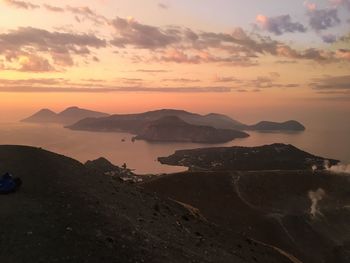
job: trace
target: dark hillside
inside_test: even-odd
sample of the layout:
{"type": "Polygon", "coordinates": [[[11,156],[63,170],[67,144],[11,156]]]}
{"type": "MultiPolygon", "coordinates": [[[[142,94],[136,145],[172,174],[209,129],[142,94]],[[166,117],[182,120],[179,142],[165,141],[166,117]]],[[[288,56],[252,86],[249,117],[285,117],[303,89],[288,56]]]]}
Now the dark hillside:
{"type": "MultiPolygon", "coordinates": [[[[23,180],[23,184],[19,191],[13,194],[0,196],[0,263],[77,262],[119,262],[220,262],[291,262],[288,258],[275,249],[263,244],[253,242],[226,229],[222,229],[206,221],[195,208],[166,199],[161,199],[157,195],[147,194],[135,186],[123,183],[117,178],[106,176],[98,172],[100,168],[93,169],[94,162],[89,162],[89,168],[72,159],[37,148],[18,146],[0,146],[0,174],[9,171],[23,180]]],[[[107,167],[104,159],[94,163],[107,167]]]]}
{"type": "Polygon", "coordinates": [[[169,198],[190,204],[198,208],[206,218],[222,227],[283,249],[294,255],[306,263],[320,263],[349,262],[350,257],[350,227],[348,223],[350,219],[350,212],[348,204],[350,203],[350,178],[345,176],[338,176],[325,171],[314,172],[308,171],[259,171],[257,172],[188,172],[171,175],[163,176],[143,184],[144,188],[151,192],[155,192],[169,198]]]}

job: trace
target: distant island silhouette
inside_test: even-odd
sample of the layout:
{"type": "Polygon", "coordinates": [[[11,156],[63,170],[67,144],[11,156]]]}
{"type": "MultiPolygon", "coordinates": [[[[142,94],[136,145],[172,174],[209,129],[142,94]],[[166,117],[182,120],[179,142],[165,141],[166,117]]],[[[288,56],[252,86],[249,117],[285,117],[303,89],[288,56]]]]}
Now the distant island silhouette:
{"type": "Polygon", "coordinates": [[[199,148],[200,149],[179,150],[170,156],[157,158],[162,164],[183,166],[188,167],[193,170],[210,171],[226,171],[273,170],[311,170],[311,168],[322,170],[325,169],[325,163],[332,165],[336,165],[340,161],[316,156],[301,150],[292,145],[277,143],[274,144],[254,147],[243,147],[239,146],[227,147],[199,148]]]}
{"type": "Polygon", "coordinates": [[[61,112],[57,113],[49,109],[42,109],[29,117],[22,120],[20,122],[39,123],[58,123],[67,125],[72,124],[82,119],[90,117],[106,117],[110,114],[90,110],[84,109],[74,106],[71,107],[69,107],[61,112]]]}
{"type": "Polygon", "coordinates": [[[182,142],[205,143],[221,143],[230,141],[237,138],[244,138],[249,136],[247,133],[240,131],[229,129],[218,129],[210,126],[196,125],[190,124],[184,121],[176,116],[167,116],[159,119],[155,121],[152,121],[145,125],[145,127],[141,129],[135,139],[139,139],[148,141],[163,142],[182,142]]]}
{"type": "Polygon", "coordinates": [[[152,142],[189,142],[212,143],[221,143],[228,142],[234,139],[248,137],[249,135],[244,131],[278,131],[282,132],[291,131],[302,131],[306,129],[302,124],[294,120],[279,123],[277,122],[263,121],[253,125],[248,125],[233,119],[223,114],[213,113],[202,115],[181,110],[171,109],[164,109],[132,114],[118,114],[110,115],[106,113],[93,111],[76,107],[71,107],[58,114],[48,109],[43,109],[31,116],[23,120],[23,122],[46,123],[59,123],[64,124],[67,129],[104,132],[127,132],[135,135],[135,139],[140,139],[152,142]]]}

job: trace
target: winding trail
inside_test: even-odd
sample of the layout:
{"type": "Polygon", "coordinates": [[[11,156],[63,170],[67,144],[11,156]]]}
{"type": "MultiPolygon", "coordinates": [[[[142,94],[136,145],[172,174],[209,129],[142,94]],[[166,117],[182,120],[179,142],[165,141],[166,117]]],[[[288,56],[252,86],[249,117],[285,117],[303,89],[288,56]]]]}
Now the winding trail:
{"type": "Polygon", "coordinates": [[[260,212],[262,212],[264,211],[260,208],[252,204],[244,198],[239,188],[239,182],[241,177],[241,173],[239,172],[235,172],[237,173],[231,173],[231,175],[233,179],[233,183],[234,189],[237,195],[243,203],[247,205],[249,207],[260,212]]]}
{"type": "Polygon", "coordinates": [[[270,245],[254,239],[250,239],[253,241],[260,244],[261,245],[274,249],[276,251],[290,260],[292,261],[290,262],[297,263],[304,263],[298,259],[294,256],[277,247],[270,245]]]}
{"type": "Polygon", "coordinates": [[[254,205],[244,198],[241,191],[240,190],[239,186],[239,182],[241,178],[241,172],[237,172],[235,173],[231,173],[233,180],[234,189],[237,195],[244,204],[245,204],[252,209],[260,212],[264,214],[267,214],[267,216],[272,218],[277,221],[277,222],[290,240],[295,244],[297,245],[296,241],[285,226],[284,225],[282,219],[284,216],[281,211],[276,212],[272,212],[268,214],[265,210],[260,207],[254,205]]]}

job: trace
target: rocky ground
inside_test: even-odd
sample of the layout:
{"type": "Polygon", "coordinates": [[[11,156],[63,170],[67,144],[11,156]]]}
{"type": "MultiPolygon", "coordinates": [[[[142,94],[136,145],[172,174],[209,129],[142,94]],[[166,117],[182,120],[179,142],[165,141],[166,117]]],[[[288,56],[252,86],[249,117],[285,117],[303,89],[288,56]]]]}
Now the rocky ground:
{"type": "Polygon", "coordinates": [[[343,263],[350,262],[350,205],[350,177],[345,175],[339,175],[324,171],[301,170],[303,171],[275,171],[188,172],[159,177],[142,184],[145,189],[154,193],[189,204],[199,209],[204,217],[222,227],[256,240],[282,249],[295,256],[304,263],[343,263]]]}

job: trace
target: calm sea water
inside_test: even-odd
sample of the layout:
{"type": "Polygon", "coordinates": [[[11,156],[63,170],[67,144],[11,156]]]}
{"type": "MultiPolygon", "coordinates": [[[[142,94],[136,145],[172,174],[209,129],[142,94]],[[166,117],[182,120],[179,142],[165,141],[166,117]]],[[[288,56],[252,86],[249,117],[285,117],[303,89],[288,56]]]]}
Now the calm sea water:
{"type": "Polygon", "coordinates": [[[143,141],[131,142],[132,135],[125,133],[103,133],[72,131],[64,128],[58,125],[44,125],[13,123],[0,123],[0,144],[6,144],[27,145],[39,147],[71,157],[82,162],[95,159],[102,156],[108,159],[113,163],[117,165],[127,164],[129,168],[135,169],[136,172],[141,174],[154,173],[166,173],[182,171],[184,167],[175,167],[163,165],[157,162],[157,157],[172,154],[175,150],[182,149],[217,146],[255,146],[274,143],[289,143],[311,153],[325,157],[338,159],[345,163],[350,163],[350,126],[342,125],[341,128],[335,127],[322,127],[308,128],[305,132],[295,133],[271,133],[249,132],[252,135],[248,138],[235,140],[229,143],[212,145],[204,144],[180,143],[150,143],[143,141]]]}

